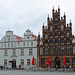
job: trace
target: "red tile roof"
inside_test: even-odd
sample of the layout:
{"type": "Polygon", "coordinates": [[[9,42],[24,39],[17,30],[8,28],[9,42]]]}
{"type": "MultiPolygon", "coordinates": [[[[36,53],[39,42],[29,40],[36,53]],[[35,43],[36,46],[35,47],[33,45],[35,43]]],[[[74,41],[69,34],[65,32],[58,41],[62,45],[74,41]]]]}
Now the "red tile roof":
{"type": "Polygon", "coordinates": [[[33,38],[37,38],[37,36],[36,35],[32,35],[33,38]]]}
{"type": "Polygon", "coordinates": [[[13,36],[16,36],[18,40],[18,45],[20,43],[20,39],[24,39],[22,37],[15,35],[13,36]]]}

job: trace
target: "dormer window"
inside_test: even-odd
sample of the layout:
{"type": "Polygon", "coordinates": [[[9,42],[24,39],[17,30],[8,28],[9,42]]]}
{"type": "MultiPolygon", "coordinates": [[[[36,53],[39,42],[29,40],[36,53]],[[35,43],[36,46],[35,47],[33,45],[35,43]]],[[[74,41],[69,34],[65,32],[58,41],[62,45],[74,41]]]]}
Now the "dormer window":
{"type": "Polygon", "coordinates": [[[64,25],[61,25],[61,30],[64,30],[64,25]]]}
{"type": "Polygon", "coordinates": [[[10,40],[10,38],[8,38],[8,43],[10,40]]]}
{"type": "Polygon", "coordinates": [[[26,38],[29,39],[29,37],[26,38]]]}
{"type": "Polygon", "coordinates": [[[53,32],[53,28],[54,27],[50,26],[50,32],[53,32]]]}

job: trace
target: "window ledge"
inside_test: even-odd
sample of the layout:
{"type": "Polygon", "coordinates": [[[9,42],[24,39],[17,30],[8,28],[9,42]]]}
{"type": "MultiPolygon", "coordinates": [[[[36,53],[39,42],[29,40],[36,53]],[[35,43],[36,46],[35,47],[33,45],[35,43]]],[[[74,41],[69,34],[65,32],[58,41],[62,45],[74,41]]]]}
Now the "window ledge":
{"type": "Polygon", "coordinates": [[[7,56],[9,55],[5,55],[3,56],[7,56]]]}
{"type": "Polygon", "coordinates": [[[12,55],[11,57],[18,57],[16,55],[12,55]]]}
{"type": "Polygon", "coordinates": [[[21,55],[19,56],[23,56],[25,55],[21,55]]]}
{"type": "Polygon", "coordinates": [[[32,55],[34,54],[30,55],[28,56],[34,56],[32,55]]]}

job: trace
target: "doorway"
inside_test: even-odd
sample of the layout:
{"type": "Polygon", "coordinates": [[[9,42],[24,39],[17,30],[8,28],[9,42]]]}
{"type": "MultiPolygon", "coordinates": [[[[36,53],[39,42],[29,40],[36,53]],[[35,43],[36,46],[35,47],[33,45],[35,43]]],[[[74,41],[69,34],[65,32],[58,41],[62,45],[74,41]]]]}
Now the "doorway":
{"type": "Polygon", "coordinates": [[[12,63],[12,68],[16,68],[16,60],[13,60],[12,63]]]}
{"type": "Polygon", "coordinates": [[[60,60],[57,56],[55,59],[55,69],[57,65],[59,69],[60,67],[60,60]]]}

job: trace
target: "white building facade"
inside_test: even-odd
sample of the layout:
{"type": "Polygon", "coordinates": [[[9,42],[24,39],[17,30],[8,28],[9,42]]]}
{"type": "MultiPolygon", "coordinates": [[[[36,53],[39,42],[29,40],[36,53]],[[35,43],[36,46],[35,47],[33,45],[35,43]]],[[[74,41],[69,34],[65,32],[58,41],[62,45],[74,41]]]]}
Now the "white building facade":
{"type": "Polygon", "coordinates": [[[35,59],[35,63],[34,67],[37,67],[37,37],[34,35],[33,34],[28,28],[24,34],[24,37],[23,38],[13,34],[13,31],[8,30],[10,31],[6,31],[6,33],[4,37],[2,37],[2,39],[0,41],[0,65],[2,66],[6,66],[10,68],[19,68],[20,65],[22,69],[23,68],[28,68],[32,67],[32,60],[33,56],[35,59]]]}

